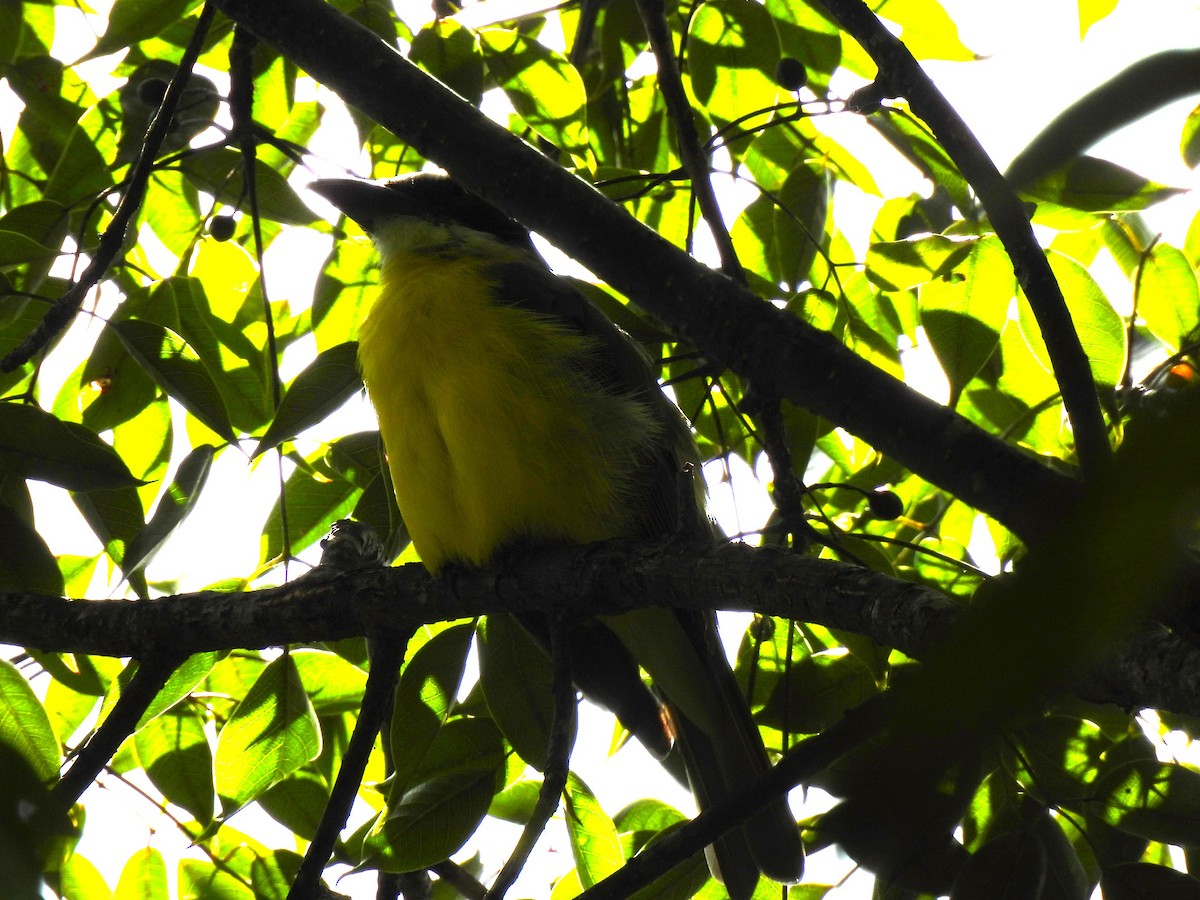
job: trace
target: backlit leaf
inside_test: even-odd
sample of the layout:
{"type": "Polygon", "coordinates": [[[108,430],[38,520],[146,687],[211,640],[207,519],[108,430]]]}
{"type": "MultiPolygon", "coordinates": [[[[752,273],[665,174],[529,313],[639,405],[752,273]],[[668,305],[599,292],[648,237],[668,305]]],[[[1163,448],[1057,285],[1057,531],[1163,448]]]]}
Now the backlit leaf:
{"type": "Polygon", "coordinates": [[[225,815],[240,808],[292,772],[318,755],[321,745],[320,732],[314,710],[305,693],[293,660],[285,653],[267,666],[244,697],[219,735],[215,759],[216,788],[225,815]]]}

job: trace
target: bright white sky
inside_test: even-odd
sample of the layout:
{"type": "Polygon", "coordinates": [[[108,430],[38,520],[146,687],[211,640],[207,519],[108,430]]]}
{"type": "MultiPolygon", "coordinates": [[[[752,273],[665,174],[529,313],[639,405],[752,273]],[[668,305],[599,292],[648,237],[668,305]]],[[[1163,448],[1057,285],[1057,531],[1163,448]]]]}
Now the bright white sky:
{"type": "MultiPolygon", "coordinates": [[[[1061,108],[1138,59],[1157,50],[1190,45],[1200,34],[1200,9],[1186,0],[1122,1],[1114,15],[1094,27],[1081,45],[1074,0],[1008,0],[1004,3],[982,3],[977,0],[943,0],[967,46],[989,59],[973,63],[928,63],[926,68],[1002,168],[1061,108]]],[[[190,571],[185,588],[199,587],[216,575],[249,571],[257,559],[260,524],[275,495],[274,465],[260,465],[248,477],[245,460],[226,453],[211,477],[244,485],[237,498],[208,498],[155,567],[162,574],[190,571]],[[200,546],[222,562],[218,570],[194,563],[200,546]],[[244,510],[261,509],[263,514],[227,515],[230,502],[244,510]]],[[[1200,97],[1174,104],[1092,150],[1167,184],[1196,189],[1200,181],[1180,160],[1178,147],[1183,118],[1200,97]]],[[[106,836],[119,835],[125,853],[145,839],[171,855],[187,852],[172,830],[162,830],[145,804],[124,792],[93,789],[87,796],[92,824],[104,820],[106,825],[88,832],[81,848],[115,887],[121,862],[105,843],[106,836]]],[[[598,788],[611,811],[637,797],[673,786],[665,775],[653,784],[610,776],[605,767],[612,722],[601,717],[583,732],[572,763],[584,779],[598,788]]],[[[56,490],[37,491],[42,531],[60,533],[59,552],[94,552],[95,540],[67,524],[76,520],[73,509],[56,490]]],[[[325,255],[325,239],[309,233],[273,251],[266,271],[277,280],[284,271],[312,275],[325,255]]],[[[750,488],[743,472],[735,472],[740,501],[748,501],[736,515],[725,486],[714,484],[714,507],[729,532],[755,527],[765,514],[761,492],[750,488]]],[[[544,896],[548,877],[570,869],[570,853],[564,835],[555,831],[539,847],[540,868],[512,896],[544,896]]],[[[918,189],[910,169],[871,137],[879,152],[867,160],[886,195],[918,189]]],[[[1152,212],[1151,220],[1170,243],[1179,243],[1198,205],[1194,197],[1185,194],[1152,212]]],[[[827,851],[813,860],[809,872],[835,883],[851,870],[849,860],[827,851]]],[[[870,130],[848,115],[833,124],[842,143],[858,145],[851,137],[870,130]]],[[[370,880],[351,877],[334,888],[364,898],[374,896],[370,880]]],[[[868,897],[867,879],[854,879],[835,897],[868,897]]],[[[496,836],[496,866],[515,838],[515,830],[501,829],[496,836]]],[[[369,427],[370,410],[361,406],[342,414],[353,417],[354,428],[369,427]]],[[[333,152],[336,142],[322,144],[322,152],[342,156],[344,166],[354,168],[353,148],[333,152]]],[[[636,746],[621,750],[621,757],[638,771],[644,767],[636,746]]],[[[666,798],[687,810],[691,800],[683,790],[675,790],[666,798]]],[[[4,89],[0,89],[0,127],[11,120],[4,89]]],[[[77,58],[86,47],[60,52],[60,59],[77,58]]],[[[290,288],[276,281],[274,296],[285,296],[290,288]]],[[[428,5],[398,0],[401,5],[428,10],[428,5]]],[[[251,823],[238,818],[232,824],[246,829],[251,823]]],[[[739,629],[730,626],[726,636],[734,640],[739,629]]],[[[68,17],[74,12],[63,6],[59,14],[68,17]]]]}

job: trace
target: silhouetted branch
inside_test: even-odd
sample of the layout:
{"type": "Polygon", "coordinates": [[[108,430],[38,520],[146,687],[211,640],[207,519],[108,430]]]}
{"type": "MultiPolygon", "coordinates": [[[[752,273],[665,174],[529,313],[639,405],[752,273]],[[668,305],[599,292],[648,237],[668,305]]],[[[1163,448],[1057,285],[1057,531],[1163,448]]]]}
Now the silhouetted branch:
{"type": "Polygon", "coordinates": [[[50,309],[32,332],[0,362],[0,371],[9,372],[28,361],[70,323],[81,307],[87,294],[102,278],[116,259],[125,242],[131,222],[140,208],[159,149],[172,126],[176,107],[187,85],[193,66],[201,51],[215,12],[213,3],[205,3],[179,65],[167,88],[160,106],[149,127],[140,152],[124,188],[121,200],[88,265],[78,279],[50,309]]]}
{"type": "Polygon", "coordinates": [[[862,0],[820,0],[841,26],[862,45],[880,69],[875,84],[876,97],[906,97],[913,112],[927,123],[941,145],[974,190],[1014,265],[1016,276],[1038,321],[1074,432],[1077,452],[1085,472],[1092,473],[1110,458],[1111,451],[1095,385],[1087,359],[1047,257],[1036,240],[1025,205],[998,170],[963,119],[932,82],[903,43],[890,32],[862,0]]]}
{"type": "MultiPolygon", "coordinates": [[[[182,655],[215,649],[259,648],[363,636],[384,636],[410,626],[498,612],[556,611],[571,615],[612,615],[653,604],[669,607],[755,611],[858,633],[919,659],[948,631],[963,607],[938,592],[857,566],[800,556],[787,551],[736,544],[610,542],[537,551],[501,569],[453,570],[434,580],[419,564],[337,574],[319,568],[287,585],[246,593],[201,592],[137,602],[118,600],[72,600],[25,593],[0,593],[0,641],[50,651],[144,658],[167,644],[182,655]]],[[[1117,704],[1126,709],[1154,708],[1200,716],[1200,648],[1156,626],[1133,636],[1101,666],[1074,681],[1071,689],[1086,699],[1117,704]]]]}

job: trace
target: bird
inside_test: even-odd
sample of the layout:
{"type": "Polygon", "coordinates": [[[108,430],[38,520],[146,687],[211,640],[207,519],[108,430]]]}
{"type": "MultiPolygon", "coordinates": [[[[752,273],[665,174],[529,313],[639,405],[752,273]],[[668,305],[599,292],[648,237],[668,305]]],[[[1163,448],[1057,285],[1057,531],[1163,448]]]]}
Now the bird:
{"type": "MultiPolygon", "coordinates": [[[[645,353],[570,281],[550,270],[525,227],[444,174],[421,173],[383,182],[346,178],[317,179],[310,187],[371,236],[379,256],[380,287],[360,326],[358,358],[364,384],[375,410],[398,508],[423,565],[435,576],[448,565],[487,566],[514,550],[624,538],[650,540],[676,534],[719,535],[706,512],[697,445],[683,415],[663,392],[645,353]]],[[[661,758],[676,745],[700,809],[743,790],[770,766],[765,747],[720,643],[714,611],[649,608],[578,625],[567,638],[575,685],[584,695],[609,708],[635,737],[661,758]],[[648,672],[654,691],[645,688],[638,666],[648,672]]],[[[751,897],[762,875],[789,884],[803,877],[804,853],[800,831],[783,797],[766,806],[707,850],[710,866],[733,900],[751,897]]],[[[536,616],[520,620],[534,633],[540,629],[536,616]]]]}

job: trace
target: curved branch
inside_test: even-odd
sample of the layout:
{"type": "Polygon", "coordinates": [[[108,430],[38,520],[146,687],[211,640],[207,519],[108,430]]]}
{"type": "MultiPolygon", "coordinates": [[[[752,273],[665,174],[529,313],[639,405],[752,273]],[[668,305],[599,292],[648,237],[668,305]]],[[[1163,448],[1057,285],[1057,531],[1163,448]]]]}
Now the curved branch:
{"type": "Polygon", "coordinates": [[[739,283],[745,283],[744,272],[722,215],[711,180],[711,161],[701,145],[691,107],[686,95],[674,53],[674,47],[663,0],[638,0],[637,4],[657,65],[659,84],[668,113],[674,123],[680,157],[691,181],[693,191],[703,218],[712,233],[725,274],[739,283]]]}
{"type": "Polygon", "coordinates": [[[1068,106],[1013,159],[1005,173],[1006,179],[1017,189],[1028,188],[1109,134],[1171,102],[1200,92],[1200,48],[1163,51],[1139,60],[1068,106]]]}
{"type": "Polygon", "coordinates": [[[840,25],[863,46],[880,70],[871,94],[907,97],[913,112],[925,121],[978,196],[998,237],[1013,261],[1015,273],[1038,321],[1074,432],[1078,456],[1085,471],[1092,474],[1112,456],[1105,425],[1089,363],[1048,260],[1035,238],[1025,206],[983,149],[962,118],[936,87],[903,43],[890,32],[862,0],[820,0],[840,25]]]}
{"type": "Polygon", "coordinates": [[[26,362],[51,341],[69,324],[82,306],[87,294],[100,280],[112,265],[125,242],[132,220],[141,207],[158,152],[172,125],[176,107],[186,87],[193,67],[201,51],[216,9],[210,2],[202,8],[180,63],[165,92],[159,108],[150,124],[137,159],[127,180],[123,196],[88,265],[79,278],[48,311],[31,333],[14,349],[0,361],[0,371],[9,372],[26,362]]]}

